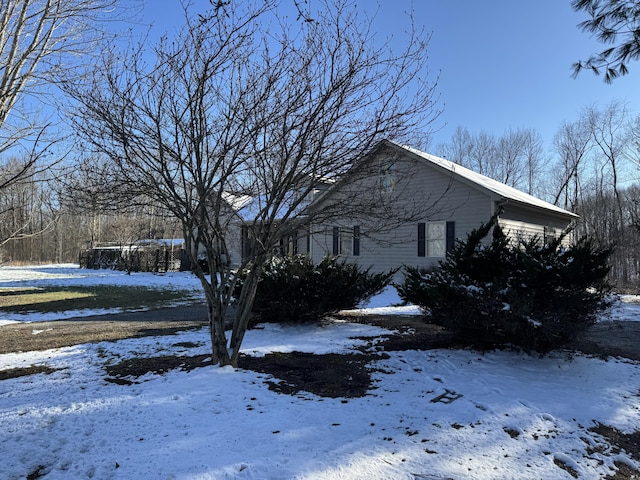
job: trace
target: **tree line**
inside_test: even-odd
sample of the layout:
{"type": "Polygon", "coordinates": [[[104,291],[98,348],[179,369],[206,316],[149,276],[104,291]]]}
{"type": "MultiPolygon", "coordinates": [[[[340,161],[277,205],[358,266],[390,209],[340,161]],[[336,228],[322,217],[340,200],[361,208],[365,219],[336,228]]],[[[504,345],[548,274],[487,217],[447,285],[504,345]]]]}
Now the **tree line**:
{"type": "Polygon", "coordinates": [[[501,135],[485,132],[469,132],[465,127],[459,127],[448,142],[437,147],[438,153],[457,163],[580,215],[575,227],[576,236],[591,236],[602,246],[613,245],[611,281],[620,289],[637,289],[640,259],[638,203],[640,199],[640,115],[630,111],[623,102],[613,102],[607,105],[590,105],[583,108],[573,120],[563,122],[558,128],[548,149],[544,148],[540,135],[535,129],[525,128],[511,129],[501,135]]]}
{"type": "MultiPolygon", "coordinates": [[[[539,133],[533,128],[510,129],[500,135],[484,131],[474,132],[459,126],[448,142],[436,146],[433,153],[581,215],[574,229],[577,235],[594,237],[601,245],[614,245],[612,280],[623,289],[638,286],[640,266],[640,182],[638,176],[640,165],[640,117],[619,101],[604,106],[592,105],[583,108],[574,120],[562,122],[554,135],[552,145],[546,148],[539,133]]],[[[5,188],[0,199],[0,230],[2,262],[75,262],[81,249],[107,243],[126,245],[140,239],[181,237],[181,228],[169,211],[149,199],[132,204],[117,199],[126,197],[112,194],[119,182],[98,158],[84,158],[73,167],[73,172],[57,170],[41,171],[33,169],[5,188]]],[[[22,163],[16,160],[5,162],[5,168],[18,168],[22,163]]]]}

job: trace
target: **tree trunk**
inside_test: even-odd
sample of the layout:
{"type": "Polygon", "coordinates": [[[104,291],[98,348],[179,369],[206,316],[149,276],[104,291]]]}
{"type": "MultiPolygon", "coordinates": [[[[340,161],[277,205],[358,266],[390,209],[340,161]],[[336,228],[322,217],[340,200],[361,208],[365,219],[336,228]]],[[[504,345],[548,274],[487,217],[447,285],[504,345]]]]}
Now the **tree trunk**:
{"type": "Polygon", "coordinates": [[[207,294],[208,317],[213,357],[212,362],[221,366],[232,365],[236,366],[229,355],[227,347],[227,342],[224,325],[225,321],[224,309],[220,303],[210,298],[207,294]]]}
{"type": "Polygon", "coordinates": [[[238,309],[235,315],[230,347],[231,353],[231,361],[232,365],[237,366],[241,346],[245,333],[247,329],[257,289],[258,283],[261,273],[261,268],[256,265],[262,265],[264,258],[261,257],[258,263],[251,268],[244,283],[238,302],[238,309]]]}

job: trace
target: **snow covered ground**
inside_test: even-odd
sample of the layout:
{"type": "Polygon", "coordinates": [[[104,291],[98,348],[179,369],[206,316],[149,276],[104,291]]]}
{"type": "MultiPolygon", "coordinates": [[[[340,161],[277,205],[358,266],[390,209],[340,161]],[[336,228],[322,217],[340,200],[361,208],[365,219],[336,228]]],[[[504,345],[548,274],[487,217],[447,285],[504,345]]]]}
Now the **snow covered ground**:
{"type": "MultiPolygon", "coordinates": [[[[269,375],[229,368],[209,367],[142,377],[136,385],[118,385],[105,381],[104,366],[129,358],[145,356],[207,354],[207,333],[205,329],[177,335],[88,344],[46,351],[0,355],[0,371],[43,364],[56,371],[0,381],[0,479],[44,478],[50,479],[540,479],[603,478],[613,472],[615,462],[639,469],[640,452],[618,451],[591,429],[601,423],[627,434],[640,430],[640,364],[623,359],[600,359],[560,352],[540,358],[509,352],[480,353],[471,351],[445,350],[390,352],[389,358],[373,363],[375,387],[363,398],[331,399],[304,393],[293,396],[268,390],[269,375]]],[[[273,325],[247,332],[244,352],[258,356],[271,352],[349,353],[366,338],[375,338],[386,332],[381,328],[359,324],[337,323],[320,326],[284,327],[273,325]]],[[[153,275],[81,270],[71,265],[42,268],[0,268],[0,286],[70,285],[74,283],[167,284],[197,289],[197,281],[188,274],[153,275]]],[[[633,297],[625,297],[614,306],[612,318],[640,319],[640,310],[633,297]]],[[[366,307],[387,307],[398,300],[389,290],[366,307]]],[[[405,306],[401,313],[416,313],[405,306]]],[[[38,321],[36,316],[21,321],[38,321]]]]}

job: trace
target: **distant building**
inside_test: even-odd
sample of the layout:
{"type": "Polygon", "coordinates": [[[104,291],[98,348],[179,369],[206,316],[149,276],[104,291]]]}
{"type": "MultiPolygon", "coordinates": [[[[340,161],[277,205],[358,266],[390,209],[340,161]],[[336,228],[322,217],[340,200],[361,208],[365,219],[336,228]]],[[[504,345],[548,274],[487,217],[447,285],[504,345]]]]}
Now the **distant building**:
{"type": "Polygon", "coordinates": [[[190,264],[185,251],[183,239],[148,239],[136,241],[128,245],[116,244],[115,243],[99,245],[95,247],[81,251],[79,257],[80,268],[99,269],[109,269],[130,271],[165,272],[190,270],[190,264]]]}

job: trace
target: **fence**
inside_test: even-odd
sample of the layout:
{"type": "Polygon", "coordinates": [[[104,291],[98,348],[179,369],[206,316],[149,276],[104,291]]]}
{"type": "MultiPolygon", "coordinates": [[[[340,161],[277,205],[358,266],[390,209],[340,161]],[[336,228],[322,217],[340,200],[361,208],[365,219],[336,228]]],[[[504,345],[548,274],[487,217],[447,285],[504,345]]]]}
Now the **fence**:
{"type": "Polygon", "coordinates": [[[112,247],[102,248],[95,248],[81,251],[79,257],[80,268],[121,270],[131,272],[156,272],[161,273],[173,271],[185,271],[190,270],[190,264],[184,249],[156,248],[147,247],[132,249],[128,249],[112,247]]]}

